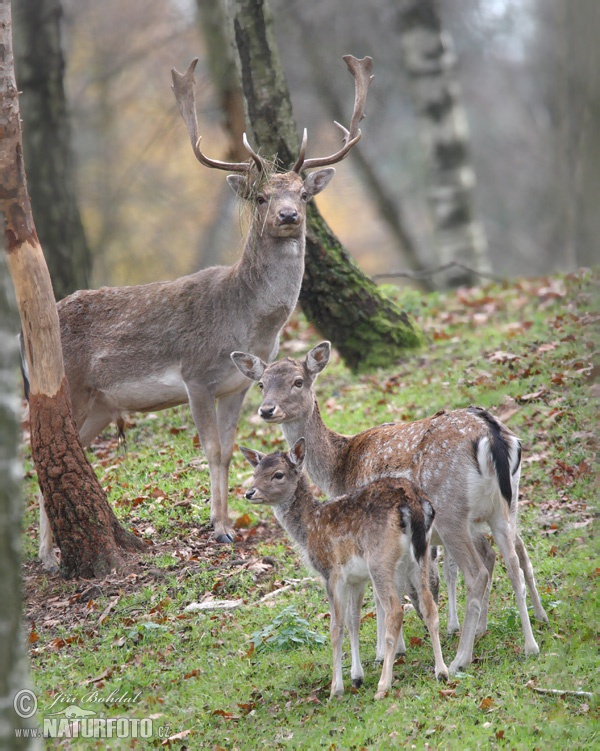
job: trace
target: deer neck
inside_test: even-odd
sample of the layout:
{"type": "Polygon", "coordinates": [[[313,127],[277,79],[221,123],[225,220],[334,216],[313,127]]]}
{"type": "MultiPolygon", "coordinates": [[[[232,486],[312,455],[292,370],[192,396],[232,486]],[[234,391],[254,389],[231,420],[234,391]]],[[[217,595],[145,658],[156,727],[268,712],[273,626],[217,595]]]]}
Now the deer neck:
{"type": "Polygon", "coordinates": [[[275,516],[280,524],[295,542],[301,547],[306,549],[308,536],[308,529],[314,521],[316,509],[320,504],[311,493],[308,481],[304,475],[300,479],[294,495],[286,502],[277,505],[274,509],[275,516]]]}
{"type": "Polygon", "coordinates": [[[343,455],[350,438],[328,428],[322,419],[318,403],[315,396],[311,411],[300,419],[282,423],[282,428],[285,439],[291,448],[300,437],[306,438],[306,467],[311,480],[329,496],[338,495],[344,492],[343,478],[340,474],[339,457],[343,455]]]}
{"type": "Polygon", "coordinates": [[[277,311],[283,309],[287,319],[295,307],[299,294],[304,272],[305,238],[304,230],[299,237],[275,237],[265,234],[260,235],[254,223],[246,241],[241,259],[236,266],[236,274],[243,285],[252,291],[251,298],[256,300],[257,305],[267,312],[277,311]]]}

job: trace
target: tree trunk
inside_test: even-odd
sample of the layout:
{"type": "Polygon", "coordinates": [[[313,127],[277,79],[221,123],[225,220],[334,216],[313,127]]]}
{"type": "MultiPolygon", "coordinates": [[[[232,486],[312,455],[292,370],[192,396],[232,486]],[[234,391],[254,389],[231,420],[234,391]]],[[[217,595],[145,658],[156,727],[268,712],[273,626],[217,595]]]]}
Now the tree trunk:
{"type": "MultiPolygon", "coordinates": [[[[399,257],[408,264],[412,270],[422,272],[426,270],[421,260],[422,254],[417,236],[412,230],[402,205],[393,200],[380,173],[380,165],[373,160],[366,157],[363,149],[359,148],[353,151],[352,157],[362,181],[368,189],[368,194],[381,219],[386,225],[397,243],[399,257]]],[[[327,75],[327,61],[323,60],[328,53],[327,47],[320,43],[315,25],[314,14],[308,4],[291,2],[286,10],[291,16],[294,24],[298,24],[307,47],[307,60],[310,68],[313,85],[326,110],[330,113],[332,120],[342,122],[344,117],[343,97],[335,85],[331,77],[327,75]]],[[[432,285],[427,277],[419,282],[424,289],[432,290],[432,285]]]]}
{"type": "Polygon", "coordinates": [[[59,323],[50,277],[34,225],[27,187],[23,155],[18,95],[14,74],[11,32],[10,0],[0,0],[0,93],[0,131],[3,135],[0,145],[0,208],[4,214],[4,232],[9,269],[16,292],[30,382],[30,417],[32,453],[52,530],[61,551],[61,572],[65,577],[80,576],[87,577],[102,576],[123,563],[121,550],[143,550],[144,544],[133,535],[120,528],[81,446],[72,415],[62,356],[59,323]]]}
{"type": "Polygon", "coordinates": [[[412,83],[413,98],[422,123],[421,131],[426,144],[431,165],[428,198],[433,217],[440,265],[457,264],[444,272],[442,286],[470,285],[477,281],[477,274],[469,270],[481,271],[488,270],[487,244],[483,228],[473,217],[472,196],[475,180],[468,149],[468,136],[466,116],[460,101],[460,88],[456,79],[455,61],[451,37],[442,29],[436,0],[401,0],[397,7],[397,21],[404,63],[412,83]]]}
{"type": "MultiPolygon", "coordinates": [[[[307,219],[307,250],[305,275],[299,300],[307,317],[334,345],[350,368],[363,370],[392,364],[408,349],[422,344],[422,336],[412,319],[383,295],[373,281],[364,276],[326,224],[314,204],[309,207],[307,219]]],[[[229,0],[230,30],[237,56],[248,121],[253,134],[253,143],[259,145],[264,154],[276,156],[279,168],[290,168],[299,153],[299,138],[293,117],[289,93],[273,35],[270,13],[265,0],[229,0]]]]}
{"type": "Polygon", "coordinates": [[[90,287],[91,257],[84,233],[76,198],[76,186],[71,131],[63,81],[65,63],[61,43],[61,24],[63,12],[61,0],[13,0],[16,61],[16,72],[21,93],[20,104],[24,122],[23,145],[25,158],[28,165],[28,181],[31,201],[41,244],[44,249],[57,300],[77,290],[90,287]]]}
{"type": "MultiPolygon", "coordinates": [[[[223,0],[196,0],[201,31],[206,47],[206,55],[213,85],[217,94],[223,119],[223,127],[229,138],[228,150],[224,157],[225,161],[241,162],[248,158],[248,154],[243,144],[243,134],[245,130],[244,105],[232,49],[226,31],[226,11],[223,0]]],[[[227,254],[238,241],[237,229],[233,220],[238,210],[238,198],[226,183],[222,188],[216,213],[208,227],[201,232],[198,255],[198,267],[206,267],[222,263],[227,254]]]]}
{"type": "MultiPolygon", "coordinates": [[[[42,749],[42,744],[38,739],[16,738],[15,729],[35,729],[34,717],[20,717],[14,710],[13,702],[17,692],[30,689],[30,685],[21,614],[22,603],[21,590],[20,550],[21,530],[20,524],[21,512],[20,481],[23,472],[18,457],[20,401],[18,383],[18,354],[17,341],[18,319],[13,291],[10,284],[0,234],[0,572],[0,600],[2,604],[0,611],[0,667],[0,749],[42,749]]],[[[27,695],[23,695],[22,710],[28,710],[30,706],[27,695]]]]}

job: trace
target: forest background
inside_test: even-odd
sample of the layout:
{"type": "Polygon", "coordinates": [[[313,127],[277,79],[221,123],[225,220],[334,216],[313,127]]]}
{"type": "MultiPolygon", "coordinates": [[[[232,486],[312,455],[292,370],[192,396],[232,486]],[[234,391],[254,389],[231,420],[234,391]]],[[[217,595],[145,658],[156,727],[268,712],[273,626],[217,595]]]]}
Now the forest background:
{"type": "MultiPolygon", "coordinates": [[[[76,168],[77,198],[93,263],[90,286],[130,284],[173,278],[215,263],[231,263],[240,252],[240,212],[226,185],[194,161],[170,88],[170,67],[183,70],[195,55],[201,59],[197,70],[200,131],[205,149],[219,158],[227,152],[228,142],[197,10],[212,4],[201,0],[105,0],[63,0],[62,45],[66,63],[65,82],[76,168]]],[[[439,5],[449,54],[456,54],[456,76],[468,125],[470,155],[475,176],[474,213],[487,241],[490,270],[500,276],[535,275],[593,264],[599,231],[600,169],[600,61],[596,40],[600,31],[600,8],[594,0],[443,0],[439,5]]],[[[375,179],[415,244],[422,268],[436,266],[432,220],[426,198],[429,168],[400,47],[392,0],[324,0],[299,3],[288,0],[272,0],[270,5],[298,128],[308,127],[311,153],[328,153],[337,147],[335,99],[345,102],[349,83],[340,57],[347,53],[373,56],[375,79],[371,89],[360,152],[375,173],[375,179]]],[[[318,197],[320,207],[331,227],[367,275],[384,274],[409,268],[406,249],[386,224],[380,196],[368,186],[354,155],[338,171],[334,189],[318,197]]],[[[31,185],[35,163],[28,156],[28,82],[19,78],[20,46],[16,44],[16,74],[22,93],[26,161],[31,185]]],[[[43,221],[36,221],[44,248],[43,221]]],[[[19,27],[19,5],[15,3],[15,18],[19,27]]]]}

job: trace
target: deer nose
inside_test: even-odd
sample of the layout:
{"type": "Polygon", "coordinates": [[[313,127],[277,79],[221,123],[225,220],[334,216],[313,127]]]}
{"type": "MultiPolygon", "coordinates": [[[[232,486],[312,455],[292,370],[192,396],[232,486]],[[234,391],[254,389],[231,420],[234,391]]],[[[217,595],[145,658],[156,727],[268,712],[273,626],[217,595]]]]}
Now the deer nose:
{"type": "Polygon", "coordinates": [[[273,417],[275,409],[275,405],[263,404],[259,409],[259,414],[262,418],[267,419],[273,417]]]}
{"type": "Polygon", "coordinates": [[[254,497],[256,490],[255,492],[255,488],[250,488],[245,494],[245,498],[249,500],[250,500],[254,497]]]}
{"type": "Polygon", "coordinates": [[[299,215],[297,209],[287,208],[279,210],[278,214],[278,218],[281,224],[293,224],[297,222],[299,215]]]}

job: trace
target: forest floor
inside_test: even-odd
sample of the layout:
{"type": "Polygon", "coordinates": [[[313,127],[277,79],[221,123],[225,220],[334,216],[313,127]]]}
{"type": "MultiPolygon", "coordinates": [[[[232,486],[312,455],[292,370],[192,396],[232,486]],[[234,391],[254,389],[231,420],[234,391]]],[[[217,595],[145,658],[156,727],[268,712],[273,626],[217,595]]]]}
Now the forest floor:
{"type": "MultiPolygon", "coordinates": [[[[570,275],[513,281],[445,294],[393,293],[426,331],[429,345],[388,369],[357,377],[335,355],[316,385],[325,421],[338,432],[353,433],[382,422],[419,419],[440,410],[479,404],[504,421],[524,441],[519,523],[550,623],[531,622],[541,650],[539,658],[525,658],[519,617],[503,563],[498,557],[491,599],[488,633],[476,641],[474,664],[445,684],[435,683],[429,638],[413,610],[404,619],[408,653],[396,662],[389,698],[373,702],[380,666],[375,661],[375,608],[369,596],[364,603],[360,640],[366,681],[360,690],[350,689],[349,654],[343,658],[347,690],[342,699],[330,702],[331,652],[325,591],[304,566],[269,511],[249,506],[242,496],[252,471],[237,451],[232,468],[230,504],[238,535],[234,546],[217,546],[209,535],[208,471],[187,406],[130,420],[127,452],[118,450],[116,438],[108,434],[94,443],[89,457],[121,521],[148,542],[148,554],[131,558],[127,571],[99,580],[66,580],[44,573],[35,557],[37,541],[36,481],[24,446],[27,475],[23,573],[26,628],[40,723],[69,717],[68,708],[77,707],[95,721],[105,718],[143,719],[145,724],[120,728],[139,737],[64,738],[66,724],[55,723],[47,747],[216,749],[477,749],[589,749],[599,744],[597,646],[599,558],[593,523],[598,511],[597,453],[598,381],[598,279],[589,270],[570,275]]],[[[250,389],[237,434],[241,444],[267,451],[285,447],[279,429],[258,420],[259,390],[250,389]]],[[[319,342],[319,335],[298,316],[287,327],[281,353],[295,356],[319,342]]],[[[446,635],[446,601],[443,583],[440,594],[440,627],[446,664],[454,658],[459,635],[446,635]]],[[[460,586],[459,615],[464,613],[464,590],[460,586]]]]}

